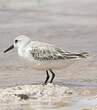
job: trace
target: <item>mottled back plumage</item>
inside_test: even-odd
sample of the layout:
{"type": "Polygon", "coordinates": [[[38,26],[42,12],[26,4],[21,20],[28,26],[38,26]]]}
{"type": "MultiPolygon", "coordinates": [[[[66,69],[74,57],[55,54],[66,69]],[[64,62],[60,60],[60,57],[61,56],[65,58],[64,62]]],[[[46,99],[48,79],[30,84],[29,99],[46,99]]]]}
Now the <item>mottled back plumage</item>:
{"type": "MultiPolygon", "coordinates": [[[[47,60],[63,60],[67,59],[82,58],[86,58],[88,54],[89,53],[84,52],[82,53],[78,53],[64,52],[65,51],[61,49],[56,47],[53,45],[51,45],[47,43],[40,42],[36,42],[37,45],[34,46],[33,44],[32,46],[30,52],[33,58],[36,60],[42,61],[47,60]]],[[[32,45],[33,43],[33,42],[32,40],[32,45]]],[[[35,41],[34,42],[35,44],[35,41]]]]}

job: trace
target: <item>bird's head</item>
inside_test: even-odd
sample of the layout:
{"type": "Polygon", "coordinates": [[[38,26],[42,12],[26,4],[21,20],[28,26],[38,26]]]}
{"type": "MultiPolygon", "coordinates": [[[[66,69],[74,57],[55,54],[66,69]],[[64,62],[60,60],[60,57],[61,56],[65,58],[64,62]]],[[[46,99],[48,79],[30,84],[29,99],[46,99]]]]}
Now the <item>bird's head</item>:
{"type": "Polygon", "coordinates": [[[31,40],[30,38],[24,35],[19,35],[21,36],[16,37],[13,42],[13,43],[9,48],[4,51],[4,53],[5,53],[14,48],[14,47],[19,48],[25,47],[31,40]]]}

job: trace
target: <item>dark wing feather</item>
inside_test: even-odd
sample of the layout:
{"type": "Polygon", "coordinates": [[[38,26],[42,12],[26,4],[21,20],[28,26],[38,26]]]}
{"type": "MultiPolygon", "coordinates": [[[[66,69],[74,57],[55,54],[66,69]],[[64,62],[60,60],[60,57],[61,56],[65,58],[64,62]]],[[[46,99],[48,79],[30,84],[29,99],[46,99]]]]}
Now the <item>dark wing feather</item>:
{"type": "Polygon", "coordinates": [[[54,48],[53,48],[49,47],[51,48],[45,47],[46,48],[42,47],[34,47],[34,49],[33,47],[31,51],[30,51],[32,55],[32,57],[36,60],[53,60],[64,59],[64,57],[61,52],[59,52],[54,48]]]}
{"type": "Polygon", "coordinates": [[[30,52],[32,56],[34,59],[35,60],[40,60],[38,61],[45,60],[52,60],[67,59],[81,58],[85,58],[85,54],[87,53],[76,53],[64,52],[62,49],[51,46],[50,47],[48,46],[42,46],[44,47],[39,46],[41,47],[37,46],[33,48],[32,48],[30,52]]]}

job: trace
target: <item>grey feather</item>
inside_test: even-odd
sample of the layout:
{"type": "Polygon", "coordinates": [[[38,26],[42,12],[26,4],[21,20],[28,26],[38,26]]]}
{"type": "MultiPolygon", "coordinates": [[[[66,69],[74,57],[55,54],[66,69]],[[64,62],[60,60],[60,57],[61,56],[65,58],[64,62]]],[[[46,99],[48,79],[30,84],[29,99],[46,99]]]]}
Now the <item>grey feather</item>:
{"type": "Polygon", "coordinates": [[[44,47],[38,47],[36,46],[35,48],[34,46],[30,52],[32,56],[34,59],[35,60],[43,61],[46,60],[59,60],[72,59],[80,57],[81,58],[85,58],[85,54],[87,53],[76,53],[64,52],[62,49],[54,47],[47,48],[49,47],[42,48],[44,47]]]}

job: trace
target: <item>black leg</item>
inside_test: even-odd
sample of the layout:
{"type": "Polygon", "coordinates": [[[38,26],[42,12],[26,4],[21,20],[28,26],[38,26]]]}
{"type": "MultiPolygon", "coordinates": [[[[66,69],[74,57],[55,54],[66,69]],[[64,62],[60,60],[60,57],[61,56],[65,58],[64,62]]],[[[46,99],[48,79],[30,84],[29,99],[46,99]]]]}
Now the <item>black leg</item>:
{"type": "Polygon", "coordinates": [[[55,75],[55,73],[50,69],[48,70],[52,73],[52,77],[50,83],[52,83],[54,79],[55,75]]]}
{"type": "Polygon", "coordinates": [[[47,71],[46,69],[46,72],[47,76],[45,81],[44,84],[48,84],[47,83],[49,79],[48,69],[47,71]]]}

